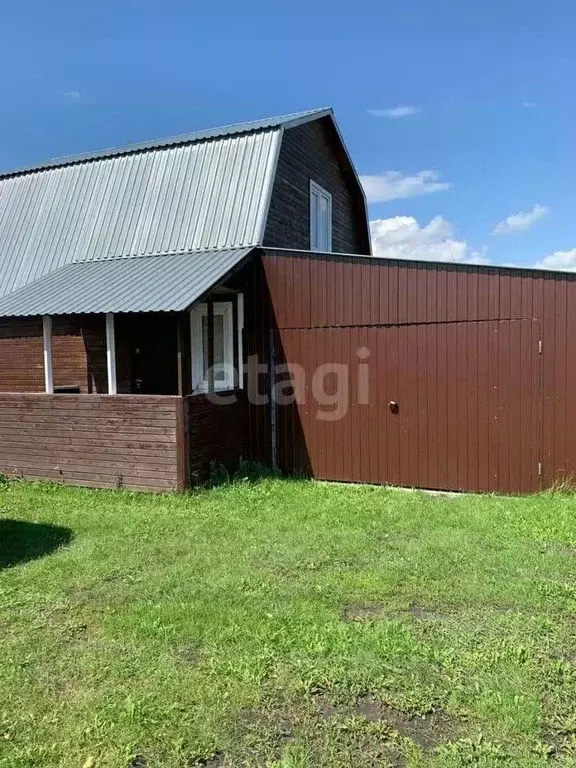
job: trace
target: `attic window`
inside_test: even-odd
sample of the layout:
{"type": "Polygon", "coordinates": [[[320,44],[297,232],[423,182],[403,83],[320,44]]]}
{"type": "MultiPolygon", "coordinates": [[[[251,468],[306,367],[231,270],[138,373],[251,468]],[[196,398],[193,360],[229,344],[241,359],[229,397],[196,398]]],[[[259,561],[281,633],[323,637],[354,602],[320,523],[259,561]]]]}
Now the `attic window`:
{"type": "Polygon", "coordinates": [[[332,249],[332,196],[325,190],[312,180],[310,180],[310,250],[318,252],[330,252],[332,249]]]}

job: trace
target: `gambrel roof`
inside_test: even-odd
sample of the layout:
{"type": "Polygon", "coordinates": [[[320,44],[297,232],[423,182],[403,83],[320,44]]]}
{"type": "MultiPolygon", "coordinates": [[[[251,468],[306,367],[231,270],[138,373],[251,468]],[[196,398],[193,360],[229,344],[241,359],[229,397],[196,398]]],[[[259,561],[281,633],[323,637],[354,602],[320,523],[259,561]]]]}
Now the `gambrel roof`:
{"type": "MultiPolygon", "coordinates": [[[[107,270],[63,269],[71,264],[131,258],[179,255],[209,252],[214,260],[214,282],[219,281],[218,253],[251,248],[262,243],[283,132],[300,124],[328,117],[338,131],[331,109],[321,109],[191,133],[182,136],[50,161],[40,166],[0,174],[0,315],[37,313],[31,299],[41,297],[43,282],[36,283],[54,272],[55,279],[49,281],[51,291],[64,298],[66,291],[75,290],[70,281],[85,279],[89,274],[105,282],[107,270]]],[[[52,313],[69,313],[67,301],[55,304],[52,313]]],[[[100,308],[88,311],[111,311],[104,300],[100,308]]],[[[220,261],[225,272],[229,259],[226,255],[220,261]]],[[[140,296],[146,307],[146,295],[140,296]]]]}

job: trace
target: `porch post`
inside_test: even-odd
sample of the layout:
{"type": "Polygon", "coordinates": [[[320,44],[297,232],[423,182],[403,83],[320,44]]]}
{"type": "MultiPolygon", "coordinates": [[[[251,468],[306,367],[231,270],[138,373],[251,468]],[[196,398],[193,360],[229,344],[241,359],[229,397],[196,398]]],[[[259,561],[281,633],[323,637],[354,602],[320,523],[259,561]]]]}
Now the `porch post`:
{"type": "Polygon", "coordinates": [[[238,358],[237,362],[238,370],[238,385],[240,389],[244,389],[243,340],[244,318],[244,296],[242,292],[237,295],[237,325],[238,335],[237,340],[238,358]]]}
{"type": "Polygon", "coordinates": [[[115,344],[115,338],[114,317],[113,313],[106,313],[106,334],[107,356],[107,368],[108,390],[108,394],[117,395],[116,361],[115,344]]]}
{"type": "Polygon", "coordinates": [[[191,349],[191,326],[190,311],[179,313],[177,320],[177,372],[178,396],[185,396],[190,394],[192,390],[191,349]]]}
{"type": "Polygon", "coordinates": [[[52,395],[54,391],[53,380],[53,363],[52,340],[52,320],[51,316],[45,315],[42,317],[43,325],[43,352],[44,366],[45,388],[45,392],[52,395]]]}
{"type": "Polygon", "coordinates": [[[214,362],[214,302],[212,298],[208,298],[207,302],[208,346],[208,393],[214,393],[215,389],[214,362]]]}

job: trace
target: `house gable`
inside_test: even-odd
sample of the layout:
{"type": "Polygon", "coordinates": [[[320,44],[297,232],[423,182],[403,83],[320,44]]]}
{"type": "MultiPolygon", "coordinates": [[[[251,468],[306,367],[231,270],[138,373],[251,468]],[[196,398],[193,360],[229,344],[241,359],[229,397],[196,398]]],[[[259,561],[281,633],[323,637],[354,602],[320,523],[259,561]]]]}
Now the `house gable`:
{"type": "Polygon", "coordinates": [[[321,119],[285,129],[280,150],[263,241],[264,246],[307,250],[311,248],[310,237],[310,180],[316,183],[332,195],[332,252],[357,254],[370,254],[370,247],[364,194],[331,115],[321,119]]]}

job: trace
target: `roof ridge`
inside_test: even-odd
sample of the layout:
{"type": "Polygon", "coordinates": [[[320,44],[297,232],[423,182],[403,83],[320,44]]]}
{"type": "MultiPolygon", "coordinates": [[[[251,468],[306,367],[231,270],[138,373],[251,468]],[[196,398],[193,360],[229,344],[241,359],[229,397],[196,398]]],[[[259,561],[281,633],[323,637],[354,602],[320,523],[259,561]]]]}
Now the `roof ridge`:
{"type": "Polygon", "coordinates": [[[259,243],[194,249],[184,250],[162,251],[155,253],[127,254],[123,255],[115,255],[103,258],[81,258],[65,263],[48,273],[44,273],[41,277],[45,276],[65,267],[79,265],[94,264],[124,260],[165,258],[181,256],[188,256],[214,254],[231,251],[236,251],[261,247],[259,243]]]}
{"type": "Polygon", "coordinates": [[[0,172],[0,180],[19,175],[68,165],[147,151],[203,141],[208,141],[235,135],[284,127],[292,127],[296,124],[320,118],[333,113],[332,107],[326,107],[291,113],[274,117],[269,117],[243,122],[239,122],[156,139],[81,153],[56,157],[40,163],[0,172]]]}

